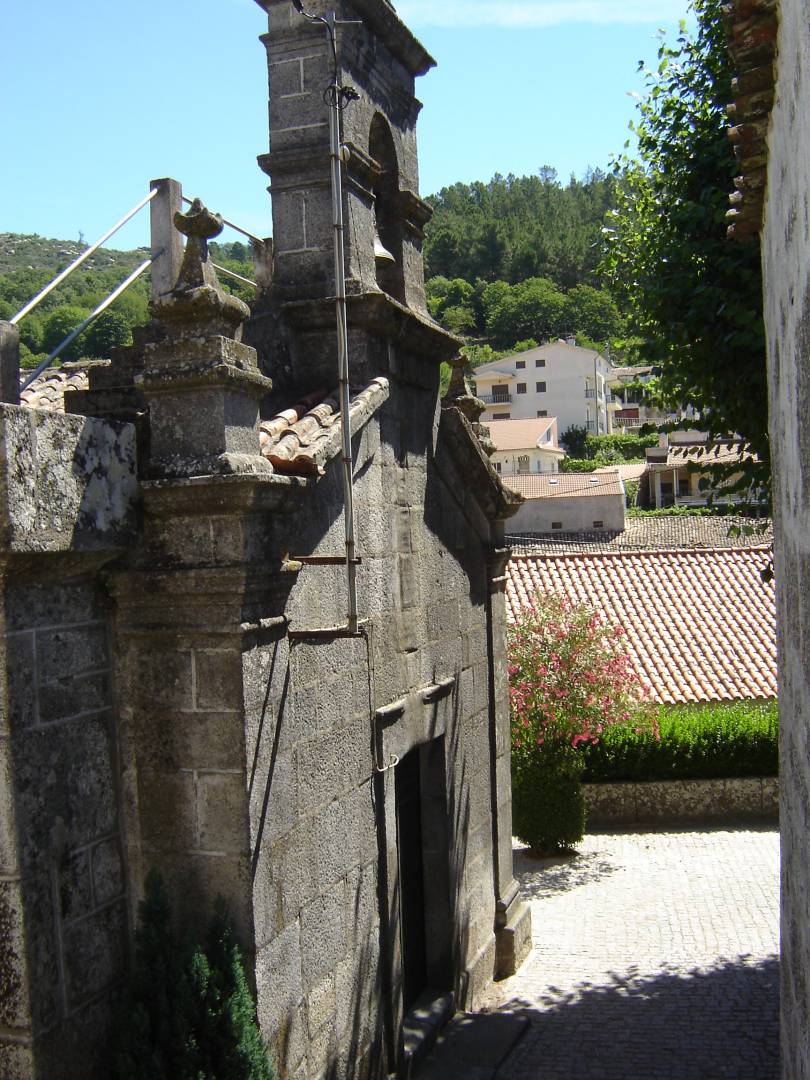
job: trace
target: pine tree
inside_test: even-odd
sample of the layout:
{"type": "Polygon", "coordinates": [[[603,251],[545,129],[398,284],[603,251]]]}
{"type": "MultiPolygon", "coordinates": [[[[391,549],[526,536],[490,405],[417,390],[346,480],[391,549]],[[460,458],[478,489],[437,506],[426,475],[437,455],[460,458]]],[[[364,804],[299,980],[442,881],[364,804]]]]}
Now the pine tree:
{"type": "Polygon", "coordinates": [[[255,1005],[250,992],[224,901],[218,900],[205,943],[179,946],[173,932],[169,898],[159,874],[153,870],[147,876],[136,936],[135,964],[127,999],[120,1018],[115,1066],[115,1080],[273,1080],[275,1076],[258,1028],[255,1005]]]}

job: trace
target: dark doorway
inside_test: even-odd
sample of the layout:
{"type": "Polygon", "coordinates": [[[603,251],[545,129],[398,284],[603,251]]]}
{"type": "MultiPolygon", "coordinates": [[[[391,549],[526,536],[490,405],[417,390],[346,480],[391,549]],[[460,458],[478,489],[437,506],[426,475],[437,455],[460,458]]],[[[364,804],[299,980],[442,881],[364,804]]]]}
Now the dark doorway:
{"type": "Polygon", "coordinates": [[[427,969],[421,800],[420,769],[420,750],[416,748],[408,753],[398,764],[395,772],[397,837],[400,904],[400,918],[403,971],[403,1010],[408,1011],[427,985],[427,969]]]}

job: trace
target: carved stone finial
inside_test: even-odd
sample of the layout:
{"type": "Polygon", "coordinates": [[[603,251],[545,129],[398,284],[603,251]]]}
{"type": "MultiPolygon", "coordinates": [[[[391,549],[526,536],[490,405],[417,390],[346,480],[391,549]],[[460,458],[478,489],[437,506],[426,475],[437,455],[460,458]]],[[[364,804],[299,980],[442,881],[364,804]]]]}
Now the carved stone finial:
{"type": "Polygon", "coordinates": [[[209,211],[197,197],[193,202],[188,213],[177,212],[174,216],[174,224],[178,231],[187,237],[187,242],[179,276],[175,287],[176,291],[197,288],[206,285],[218,288],[218,280],[209,256],[208,241],[221,233],[223,226],[222,216],[209,211]]]}
{"type": "Polygon", "coordinates": [[[466,371],[469,362],[463,355],[458,354],[448,362],[452,370],[450,383],[442,401],[442,408],[456,407],[469,422],[485,453],[491,457],[495,450],[495,446],[490,437],[489,429],[478,421],[486,407],[484,402],[472,393],[467,380],[466,371]]]}
{"type": "Polygon", "coordinates": [[[150,302],[150,311],[155,319],[171,328],[171,333],[192,333],[196,336],[219,334],[241,341],[241,324],[250,314],[250,308],[237,297],[225,292],[220,285],[208,248],[208,241],[221,233],[224,224],[221,216],[208,210],[199,199],[195,199],[188,213],[175,213],[173,220],[178,231],[188,238],[179,275],[173,291],[150,302]]]}
{"type": "Polygon", "coordinates": [[[466,370],[469,362],[463,355],[459,354],[448,361],[452,371],[450,383],[447,391],[442,400],[443,407],[457,407],[471,424],[475,424],[486,407],[483,401],[472,393],[466,377],[466,370]]]}

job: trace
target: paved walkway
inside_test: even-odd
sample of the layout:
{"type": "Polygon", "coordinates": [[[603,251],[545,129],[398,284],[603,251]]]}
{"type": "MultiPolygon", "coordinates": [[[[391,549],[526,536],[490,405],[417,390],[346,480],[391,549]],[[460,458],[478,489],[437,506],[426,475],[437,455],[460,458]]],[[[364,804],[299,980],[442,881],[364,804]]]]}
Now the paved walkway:
{"type": "Polygon", "coordinates": [[[760,1080],[778,1078],[778,834],[775,828],[718,831],[603,834],[586,837],[575,858],[532,861],[523,849],[515,849],[516,873],[533,908],[533,952],[517,975],[499,984],[490,1011],[454,1020],[420,1075],[434,1080],[760,1080]]]}

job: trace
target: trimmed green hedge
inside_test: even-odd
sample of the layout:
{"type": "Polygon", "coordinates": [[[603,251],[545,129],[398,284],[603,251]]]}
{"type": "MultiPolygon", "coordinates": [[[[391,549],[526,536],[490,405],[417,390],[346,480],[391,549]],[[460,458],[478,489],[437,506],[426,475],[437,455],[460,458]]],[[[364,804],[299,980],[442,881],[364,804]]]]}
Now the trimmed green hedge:
{"type": "Polygon", "coordinates": [[[656,740],[647,733],[638,734],[632,726],[618,726],[606,729],[599,742],[584,749],[585,768],[583,779],[587,782],[604,782],[760,776],[775,776],[778,772],[778,705],[774,702],[747,702],[727,704],[710,704],[699,706],[661,707],[659,714],[660,740],[656,740]]]}
{"type": "Polygon", "coordinates": [[[694,507],[677,505],[664,508],[647,510],[636,507],[628,508],[627,517],[646,518],[697,517],[708,517],[725,516],[730,513],[739,514],[739,508],[733,507],[729,508],[723,504],[717,504],[710,507],[694,507]]]}

